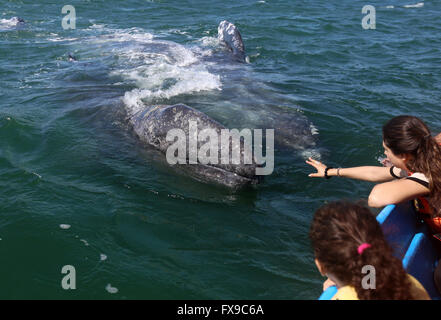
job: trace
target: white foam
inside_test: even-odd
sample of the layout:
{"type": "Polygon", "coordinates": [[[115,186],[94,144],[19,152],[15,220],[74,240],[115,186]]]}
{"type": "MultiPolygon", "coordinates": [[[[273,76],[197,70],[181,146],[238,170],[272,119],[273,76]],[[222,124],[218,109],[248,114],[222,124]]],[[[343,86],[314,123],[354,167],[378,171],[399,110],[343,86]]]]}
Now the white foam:
{"type": "MultiPolygon", "coordinates": [[[[183,94],[193,93],[202,91],[217,90],[221,89],[220,76],[213,75],[207,71],[201,70],[183,70],[175,69],[168,72],[164,71],[161,73],[154,74],[150,77],[146,76],[144,83],[139,83],[143,86],[148,84],[153,88],[149,89],[136,89],[125,93],[123,100],[128,109],[129,114],[133,114],[140,110],[144,107],[144,102],[147,103],[156,99],[166,99],[183,94]],[[165,81],[167,76],[177,76],[176,83],[167,89],[154,89],[153,87],[157,86],[165,81]],[[153,82],[148,83],[149,79],[153,82]]],[[[138,75],[132,75],[133,79],[144,80],[138,75]]]]}
{"type": "Polygon", "coordinates": [[[118,288],[114,287],[112,287],[110,283],[108,284],[107,284],[106,288],[105,288],[107,292],[112,293],[110,294],[114,294],[118,292],[118,288]]]}
{"type": "MultiPolygon", "coordinates": [[[[121,52],[119,56],[129,62],[121,69],[115,71],[112,73],[121,76],[127,81],[134,83],[138,88],[125,93],[123,100],[130,114],[135,113],[147,103],[156,99],[168,99],[178,95],[211,90],[221,90],[221,85],[220,76],[210,73],[202,62],[197,57],[193,51],[181,45],[175,43],[164,41],[151,41],[151,48],[142,48],[136,47],[121,52]],[[129,63],[133,63],[132,67],[129,63]]],[[[202,55],[209,55],[211,52],[198,52],[202,55]]]]}
{"type": "MultiPolygon", "coordinates": [[[[121,82],[134,85],[136,88],[125,93],[123,100],[129,115],[133,114],[143,108],[145,103],[155,103],[159,99],[168,99],[177,95],[188,94],[204,91],[221,90],[221,81],[220,76],[212,73],[208,70],[208,62],[203,62],[200,58],[212,55],[214,49],[219,45],[219,39],[206,36],[196,46],[185,46],[174,42],[157,39],[150,33],[139,28],[121,29],[114,29],[108,28],[103,25],[98,25],[91,21],[93,25],[88,28],[95,31],[94,35],[87,38],[80,43],[85,44],[97,54],[110,55],[117,57],[117,62],[110,75],[118,78],[122,78],[121,82]]],[[[69,41],[75,39],[65,39],[53,34],[48,41],[69,41]]],[[[186,35],[186,31],[174,29],[171,32],[186,35]]]]}
{"type": "Polygon", "coordinates": [[[177,34],[187,36],[191,36],[188,34],[190,33],[186,31],[182,31],[179,29],[172,29],[168,31],[173,34],[177,34]]]}
{"type": "Polygon", "coordinates": [[[307,159],[311,157],[312,158],[317,160],[321,160],[322,157],[320,151],[316,149],[306,149],[301,151],[301,157],[306,160],[307,159]]]}
{"type": "Polygon", "coordinates": [[[0,19],[0,27],[2,27],[9,28],[17,26],[20,22],[18,18],[19,17],[13,17],[9,19],[0,19]]]}
{"type": "Polygon", "coordinates": [[[220,43],[220,40],[216,37],[209,36],[205,36],[195,42],[198,42],[202,47],[206,47],[213,48],[218,47],[220,43]]]}
{"type": "Polygon", "coordinates": [[[319,133],[319,132],[318,128],[311,123],[310,126],[310,130],[312,135],[318,135],[319,133]]]}
{"type": "Polygon", "coordinates": [[[64,230],[71,228],[71,225],[67,224],[61,224],[58,226],[62,229],[66,229],[64,230]]]}
{"type": "Polygon", "coordinates": [[[201,58],[208,57],[212,56],[218,47],[219,47],[220,43],[219,39],[216,37],[205,36],[195,41],[196,45],[190,48],[193,53],[197,58],[201,58]]]}
{"type": "MultiPolygon", "coordinates": [[[[109,29],[103,27],[102,30],[106,32],[106,34],[102,34],[97,36],[93,36],[88,39],[89,42],[96,43],[123,42],[150,43],[153,38],[153,34],[149,33],[137,28],[133,28],[125,30],[115,29],[109,29]]],[[[91,29],[98,29],[96,28],[88,27],[91,29]]]]}
{"type": "Polygon", "coordinates": [[[88,28],[91,29],[101,29],[105,28],[106,25],[104,24],[96,24],[94,23],[93,25],[88,28]]]}
{"type": "Polygon", "coordinates": [[[33,174],[39,178],[40,179],[43,177],[37,173],[33,172],[31,173],[33,174]]]}
{"type": "Polygon", "coordinates": [[[392,9],[395,7],[393,5],[389,5],[385,7],[388,9],[392,9]]]}
{"type": "Polygon", "coordinates": [[[72,41],[75,41],[79,39],[77,38],[65,38],[59,37],[55,37],[53,38],[49,38],[46,40],[53,42],[72,41]]]}
{"type": "Polygon", "coordinates": [[[418,2],[420,3],[405,5],[402,7],[406,8],[419,8],[424,6],[424,2],[418,2]]]}

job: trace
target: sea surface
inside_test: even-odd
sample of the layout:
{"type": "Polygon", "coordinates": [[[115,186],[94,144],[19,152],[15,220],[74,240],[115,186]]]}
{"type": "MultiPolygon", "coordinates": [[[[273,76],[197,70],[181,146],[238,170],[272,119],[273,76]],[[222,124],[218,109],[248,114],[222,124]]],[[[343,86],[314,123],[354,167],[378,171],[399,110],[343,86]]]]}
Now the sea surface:
{"type": "Polygon", "coordinates": [[[62,1],[0,0],[0,299],[316,299],[321,293],[323,279],[315,267],[308,237],[309,227],[314,211],[326,202],[341,199],[367,199],[372,183],[334,178],[330,180],[308,178],[313,169],[305,163],[306,156],[313,155],[333,167],[377,165],[382,154],[381,127],[391,116],[411,114],[422,118],[436,134],[441,131],[441,1],[277,0],[233,0],[214,1],[190,0],[62,1]],[[197,181],[174,171],[158,159],[156,152],[140,144],[127,122],[127,115],[153,103],[184,103],[205,113],[229,128],[257,127],[261,119],[284,117],[308,119],[319,134],[316,147],[308,152],[292,148],[276,148],[274,172],[256,186],[236,191],[197,181]],[[241,32],[249,63],[233,61],[217,38],[217,26],[223,20],[234,22],[241,32]],[[373,5],[376,10],[376,29],[362,28],[364,5],[373,5]],[[73,5],[76,16],[75,29],[63,29],[64,5],[73,5]],[[74,271],[61,272],[65,265],[75,268],[75,290],[62,288],[74,271]],[[70,53],[77,61],[69,61],[70,53]]]}

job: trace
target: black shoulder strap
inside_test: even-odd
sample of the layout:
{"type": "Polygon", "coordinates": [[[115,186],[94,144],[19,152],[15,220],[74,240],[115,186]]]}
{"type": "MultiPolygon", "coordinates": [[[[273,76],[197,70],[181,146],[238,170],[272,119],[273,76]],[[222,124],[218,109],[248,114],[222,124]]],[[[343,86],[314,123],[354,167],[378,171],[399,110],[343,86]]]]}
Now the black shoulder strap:
{"type": "Polygon", "coordinates": [[[424,181],[420,179],[413,177],[407,177],[406,179],[414,181],[420,184],[429,189],[429,183],[426,181],[424,181]]]}

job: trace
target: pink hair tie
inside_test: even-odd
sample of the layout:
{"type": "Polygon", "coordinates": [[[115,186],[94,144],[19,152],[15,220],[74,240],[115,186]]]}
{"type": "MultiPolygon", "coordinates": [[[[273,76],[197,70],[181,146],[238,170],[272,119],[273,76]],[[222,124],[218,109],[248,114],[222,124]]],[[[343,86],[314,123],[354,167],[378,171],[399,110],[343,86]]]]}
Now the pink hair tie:
{"type": "Polygon", "coordinates": [[[364,243],[360,245],[357,249],[359,255],[361,255],[365,249],[370,248],[371,246],[371,245],[367,243],[364,243]]]}

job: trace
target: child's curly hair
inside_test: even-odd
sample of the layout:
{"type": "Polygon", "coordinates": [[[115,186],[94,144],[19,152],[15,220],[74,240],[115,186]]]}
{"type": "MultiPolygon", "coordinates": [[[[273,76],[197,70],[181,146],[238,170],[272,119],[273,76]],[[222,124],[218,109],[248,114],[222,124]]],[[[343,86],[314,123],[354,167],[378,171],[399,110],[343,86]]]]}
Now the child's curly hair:
{"type": "Polygon", "coordinates": [[[416,298],[411,295],[411,283],[399,259],[393,256],[392,249],[385,239],[381,227],[369,209],[361,205],[344,201],[340,201],[327,204],[317,210],[313,219],[309,234],[316,259],[320,262],[325,271],[334,275],[343,283],[355,288],[359,299],[365,300],[382,299],[388,300],[395,299],[405,300],[416,298]],[[376,282],[376,289],[363,289],[362,280],[366,275],[362,273],[362,268],[367,265],[375,267],[376,282]],[[366,242],[369,246],[364,245],[365,249],[359,253],[358,248],[366,242]]]}

